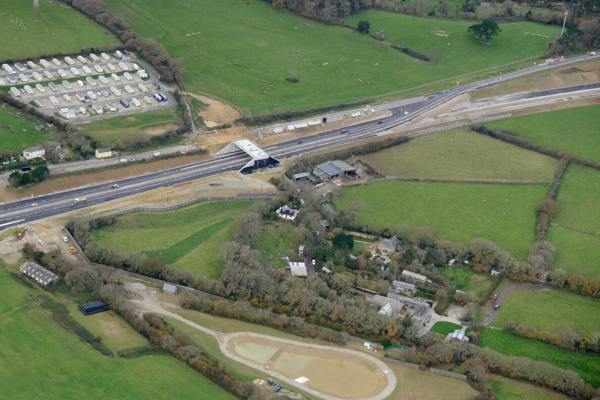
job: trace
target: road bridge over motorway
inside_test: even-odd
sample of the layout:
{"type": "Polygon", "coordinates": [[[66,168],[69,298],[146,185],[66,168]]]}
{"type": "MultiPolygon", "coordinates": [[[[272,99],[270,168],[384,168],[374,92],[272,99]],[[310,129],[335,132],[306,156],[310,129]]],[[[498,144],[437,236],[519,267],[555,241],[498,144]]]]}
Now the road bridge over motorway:
{"type": "MultiPolygon", "coordinates": [[[[20,200],[0,205],[0,230],[37,220],[141,193],[158,188],[191,181],[225,172],[239,170],[248,164],[247,154],[231,153],[217,158],[108,183],[97,184],[42,196],[32,199],[20,200]]],[[[538,66],[462,86],[431,96],[407,113],[395,113],[391,116],[369,121],[303,138],[277,144],[263,149],[267,154],[276,159],[284,158],[340,146],[368,139],[383,134],[390,129],[409,121],[463,93],[510,79],[556,67],[597,58],[600,55],[575,57],[556,64],[538,66]]],[[[575,89],[563,88],[550,91],[554,95],[562,93],[566,95],[575,89]]],[[[548,96],[548,91],[540,91],[537,96],[548,96]]]]}

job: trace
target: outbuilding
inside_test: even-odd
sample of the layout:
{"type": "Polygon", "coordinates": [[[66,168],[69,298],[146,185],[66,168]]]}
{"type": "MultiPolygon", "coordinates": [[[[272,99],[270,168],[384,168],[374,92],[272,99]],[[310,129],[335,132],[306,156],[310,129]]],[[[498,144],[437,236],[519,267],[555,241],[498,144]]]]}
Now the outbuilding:
{"type": "Polygon", "coordinates": [[[98,300],[97,301],[93,301],[89,303],[84,304],[79,307],[80,312],[85,315],[90,315],[106,311],[109,309],[108,305],[102,301],[98,300]]]}
{"type": "Polygon", "coordinates": [[[55,282],[59,280],[59,276],[50,271],[36,263],[28,261],[20,266],[20,272],[24,275],[33,280],[39,284],[44,286],[48,286],[55,282]]]}
{"type": "Polygon", "coordinates": [[[28,148],[24,150],[23,151],[23,157],[27,160],[44,157],[45,153],[45,148],[42,146],[36,146],[34,147],[28,148]]]}
{"type": "Polygon", "coordinates": [[[308,273],[307,271],[306,264],[303,262],[289,262],[290,271],[292,276],[299,277],[307,277],[308,273]]]}
{"type": "Polygon", "coordinates": [[[322,180],[326,180],[338,177],[355,175],[356,169],[347,163],[341,160],[334,160],[332,161],[328,161],[317,165],[313,170],[313,174],[322,180]]]}
{"type": "Polygon", "coordinates": [[[112,157],[112,152],[111,148],[105,147],[100,147],[95,150],[95,157],[99,159],[108,158],[112,157]]]}
{"type": "Polygon", "coordinates": [[[165,293],[170,294],[176,294],[178,290],[178,287],[175,285],[168,283],[164,283],[162,287],[162,291],[165,293]]]}

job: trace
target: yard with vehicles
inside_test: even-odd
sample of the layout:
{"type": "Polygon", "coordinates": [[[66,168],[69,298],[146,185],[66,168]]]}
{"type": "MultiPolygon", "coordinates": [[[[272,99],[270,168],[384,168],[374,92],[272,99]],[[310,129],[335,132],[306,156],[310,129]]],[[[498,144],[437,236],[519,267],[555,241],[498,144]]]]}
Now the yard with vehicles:
{"type": "Polygon", "coordinates": [[[600,196],[600,172],[593,169],[571,165],[567,170],[563,178],[557,200],[558,208],[549,232],[549,238],[557,247],[555,263],[556,267],[569,271],[578,272],[590,276],[600,276],[600,221],[597,217],[598,213],[597,200],[600,196]]]}
{"type": "Polygon", "coordinates": [[[104,29],[76,11],[59,3],[46,0],[40,0],[39,13],[35,12],[30,1],[12,0],[5,0],[0,11],[0,36],[6,39],[0,49],[0,60],[33,58],[51,54],[63,54],[76,53],[81,50],[90,48],[109,49],[119,46],[119,40],[104,29]]]}
{"type": "Polygon", "coordinates": [[[220,251],[222,244],[231,238],[236,219],[241,216],[252,203],[251,201],[224,201],[220,202],[207,202],[173,211],[163,212],[135,213],[117,217],[115,223],[92,232],[92,241],[99,246],[123,252],[136,252],[159,257],[165,262],[183,271],[201,273],[210,278],[218,278],[221,272],[222,264],[220,257],[220,251]]]}
{"type": "Polygon", "coordinates": [[[516,146],[487,137],[465,129],[460,129],[416,138],[406,143],[359,157],[379,172],[388,176],[412,179],[467,180],[534,180],[551,181],[557,166],[557,161],[549,157],[525,150],[516,146]]]}
{"type": "Polygon", "coordinates": [[[11,398],[41,398],[47,399],[84,398],[92,400],[110,398],[137,399],[141,397],[153,397],[183,399],[207,397],[218,400],[233,400],[234,397],[203,376],[167,355],[150,355],[129,359],[103,356],[53,319],[51,312],[35,302],[37,296],[53,296],[32,286],[7,272],[4,265],[0,265],[0,351],[3,355],[3,362],[11,368],[2,368],[2,395],[11,398]],[[110,385],[99,385],[98,382],[110,382],[110,385]]]}
{"type": "Polygon", "coordinates": [[[480,347],[488,347],[501,353],[513,356],[526,357],[539,361],[545,361],[558,367],[575,371],[587,382],[596,387],[600,387],[600,356],[596,354],[588,354],[568,351],[536,340],[519,337],[505,331],[487,328],[482,331],[479,341],[480,347]]]}
{"type": "Polygon", "coordinates": [[[416,182],[392,180],[382,180],[366,184],[341,188],[340,192],[334,194],[334,204],[342,210],[354,205],[358,207],[357,216],[358,225],[371,229],[382,229],[388,227],[399,227],[406,225],[411,228],[426,226],[432,228],[440,239],[469,243],[474,239],[484,239],[492,241],[518,258],[525,258],[534,239],[535,209],[545,196],[547,189],[546,185],[483,184],[477,183],[416,182]]]}
{"type": "Polygon", "coordinates": [[[118,147],[132,141],[141,142],[145,140],[149,140],[154,136],[160,135],[170,130],[174,130],[182,126],[182,122],[181,117],[177,108],[169,108],[165,109],[130,115],[92,122],[83,126],[83,129],[102,146],[114,147],[118,147]]]}
{"type": "Polygon", "coordinates": [[[518,117],[488,123],[484,124],[493,129],[505,130],[517,133],[525,137],[534,144],[550,149],[569,153],[581,158],[593,161],[600,162],[600,135],[598,135],[598,126],[600,126],[600,104],[588,106],[554,111],[518,117]]]}
{"type": "MultiPolygon", "coordinates": [[[[374,39],[342,27],[328,26],[278,10],[261,0],[249,0],[242,5],[234,0],[213,1],[205,0],[191,2],[174,0],[166,10],[159,0],[110,0],[106,2],[116,14],[127,19],[134,31],[165,46],[171,56],[182,60],[185,66],[185,86],[188,91],[208,93],[236,105],[249,116],[330,106],[422,87],[424,92],[432,81],[447,80],[445,87],[454,86],[457,76],[543,55],[548,44],[559,30],[553,27],[524,22],[502,26],[507,31],[488,46],[479,44],[467,32],[468,22],[444,21],[398,15],[400,26],[406,26],[416,33],[408,40],[423,40],[427,50],[440,46],[440,62],[424,62],[408,56],[374,39]],[[457,42],[447,46],[455,38],[441,37],[431,32],[432,21],[438,21],[447,32],[456,32],[457,42]]],[[[405,43],[410,48],[417,43],[405,43]]]]}
{"type": "Polygon", "coordinates": [[[599,331],[600,323],[600,303],[595,299],[561,290],[548,290],[541,291],[519,290],[511,292],[503,302],[495,319],[492,324],[498,327],[505,327],[511,320],[521,325],[532,326],[543,332],[561,334],[570,328],[580,335],[591,335],[599,331]]]}
{"type": "Polygon", "coordinates": [[[19,153],[26,148],[38,145],[44,142],[55,138],[55,133],[50,129],[46,125],[43,121],[35,120],[30,116],[5,104],[0,104],[0,150],[11,153],[19,153]]]}

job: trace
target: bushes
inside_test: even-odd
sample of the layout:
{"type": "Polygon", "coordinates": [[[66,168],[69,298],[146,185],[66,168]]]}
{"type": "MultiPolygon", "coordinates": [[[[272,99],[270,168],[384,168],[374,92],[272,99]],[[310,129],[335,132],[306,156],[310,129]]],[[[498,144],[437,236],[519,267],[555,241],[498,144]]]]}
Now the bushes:
{"type": "Polygon", "coordinates": [[[11,186],[16,187],[28,185],[42,182],[48,178],[49,172],[48,168],[45,164],[34,167],[32,171],[23,173],[19,171],[15,171],[10,174],[8,181],[11,186]]]}
{"type": "Polygon", "coordinates": [[[150,344],[152,345],[148,345],[139,347],[124,349],[117,351],[117,356],[124,358],[135,358],[140,357],[145,355],[156,354],[160,354],[164,353],[164,349],[160,346],[150,344]]]}

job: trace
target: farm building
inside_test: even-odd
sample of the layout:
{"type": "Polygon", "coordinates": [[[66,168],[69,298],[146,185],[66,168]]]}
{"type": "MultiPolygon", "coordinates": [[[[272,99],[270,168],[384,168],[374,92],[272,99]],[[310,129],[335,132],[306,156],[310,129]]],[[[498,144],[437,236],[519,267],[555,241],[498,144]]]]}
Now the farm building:
{"type": "Polygon", "coordinates": [[[416,292],[416,286],[413,284],[395,280],[392,283],[392,288],[396,293],[401,294],[403,293],[406,294],[414,295],[416,292]]]}
{"type": "Polygon", "coordinates": [[[317,179],[309,172],[299,172],[301,173],[294,174],[293,177],[294,182],[309,181],[307,182],[313,183],[313,184],[317,182],[317,179]]]}
{"type": "Polygon", "coordinates": [[[387,308],[391,308],[391,314],[397,314],[401,316],[406,315],[410,315],[416,324],[425,324],[430,316],[431,308],[430,304],[424,301],[405,296],[404,296],[389,292],[387,296],[375,295],[367,298],[367,301],[376,304],[380,306],[380,310],[384,309],[387,314],[387,308]]]}
{"type": "Polygon", "coordinates": [[[279,161],[273,157],[269,156],[266,152],[250,140],[242,139],[231,143],[216,153],[217,156],[234,154],[239,153],[245,153],[252,158],[245,166],[240,169],[240,172],[244,174],[250,173],[258,169],[278,165],[279,161]]]}
{"type": "Polygon", "coordinates": [[[317,165],[313,170],[313,174],[322,180],[327,180],[338,177],[355,175],[356,169],[347,163],[338,159],[333,161],[328,161],[317,165]]]}
{"type": "Polygon", "coordinates": [[[99,301],[95,301],[81,305],[79,308],[80,312],[84,314],[85,315],[90,315],[106,311],[109,309],[108,305],[102,301],[97,300],[99,301]]]}
{"type": "Polygon", "coordinates": [[[59,280],[59,276],[50,271],[43,267],[33,262],[28,261],[20,266],[20,272],[24,275],[28,277],[38,283],[44,286],[47,286],[59,280]]]}
{"type": "Polygon", "coordinates": [[[403,278],[407,278],[413,280],[413,281],[424,282],[428,282],[429,280],[426,276],[406,270],[403,270],[401,274],[403,278]]]}
{"type": "Polygon", "coordinates": [[[112,152],[111,148],[102,147],[95,149],[95,157],[99,159],[112,157],[112,152]]]}
{"type": "Polygon", "coordinates": [[[308,273],[307,271],[306,264],[303,262],[289,262],[290,271],[292,276],[299,277],[307,277],[308,273]]]}
{"type": "Polygon", "coordinates": [[[394,236],[390,238],[380,238],[380,239],[377,245],[378,250],[382,252],[391,253],[395,252],[399,249],[400,245],[400,240],[395,236],[394,236]]]}
{"type": "Polygon", "coordinates": [[[164,283],[162,287],[162,291],[165,293],[170,294],[176,294],[178,289],[177,286],[174,285],[169,283],[164,283]]]}
{"type": "Polygon", "coordinates": [[[36,146],[34,147],[28,148],[24,150],[23,151],[23,157],[27,160],[44,157],[45,153],[45,148],[42,146],[36,146]]]}

